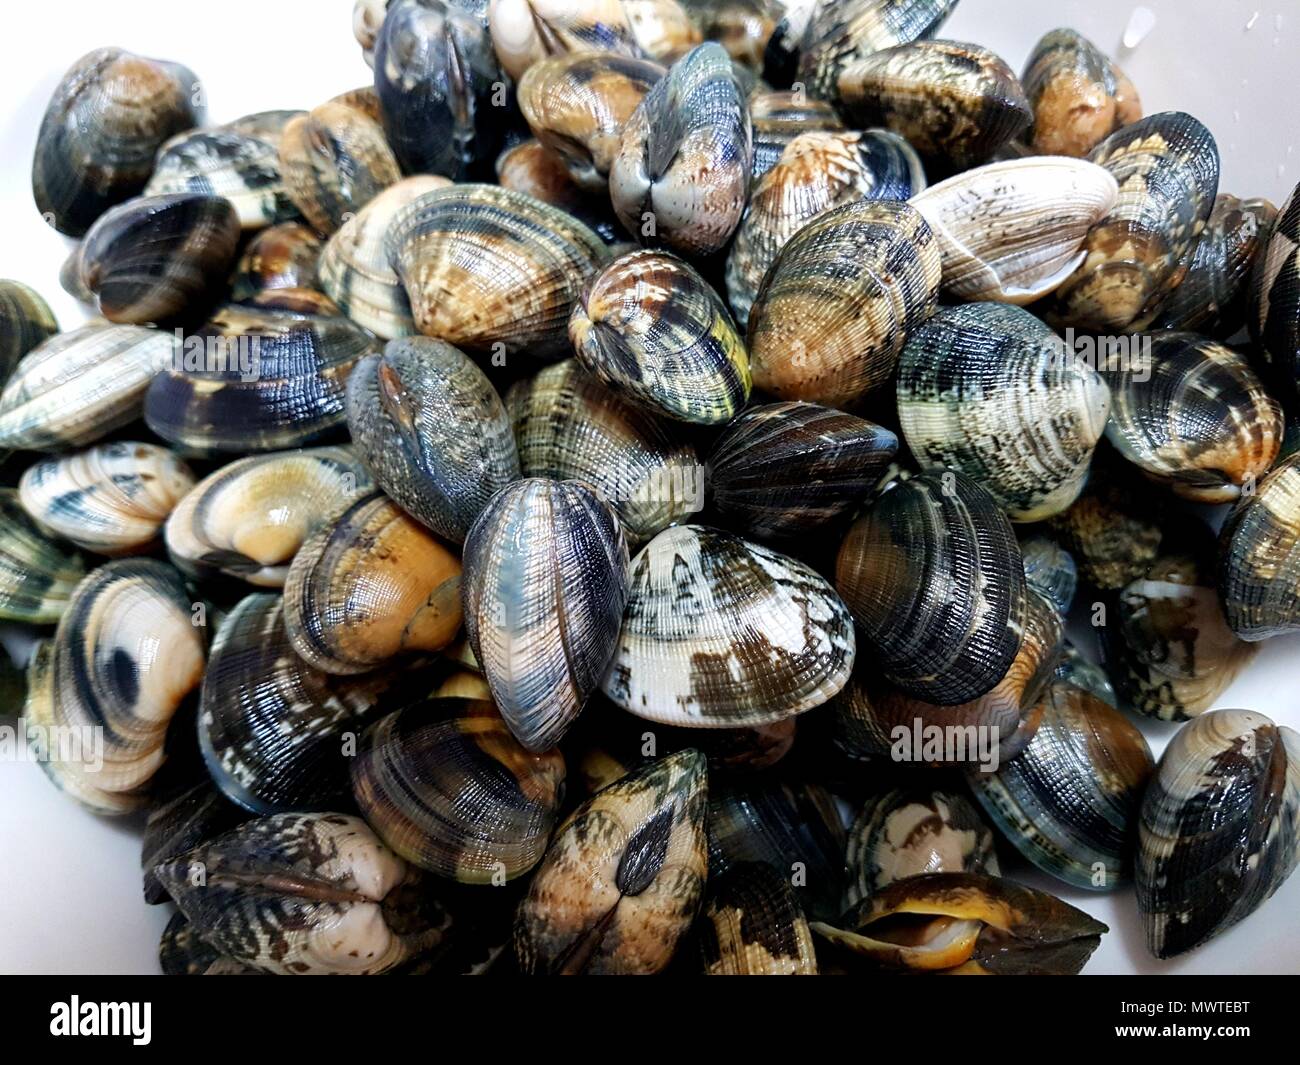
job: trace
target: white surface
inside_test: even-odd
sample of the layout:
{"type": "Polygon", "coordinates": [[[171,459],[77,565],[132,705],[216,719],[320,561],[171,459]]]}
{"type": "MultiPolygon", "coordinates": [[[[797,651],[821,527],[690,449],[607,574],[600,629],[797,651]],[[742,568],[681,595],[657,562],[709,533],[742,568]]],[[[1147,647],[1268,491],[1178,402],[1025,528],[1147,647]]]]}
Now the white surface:
{"type": "MultiPolygon", "coordinates": [[[[44,4],[7,4],[0,41],[0,89],[7,104],[0,133],[0,233],[0,274],[30,283],[46,297],[66,329],[85,315],[56,282],[68,243],[43,224],[30,198],[30,159],[36,131],[50,93],[69,64],[94,47],[111,45],[188,63],[205,83],[211,123],[270,108],[308,107],[371,79],[351,34],[351,0],[223,0],[219,3],[166,0],[59,0],[44,4]]],[[[1178,108],[1195,114],[1216,133],[1223,157],[1222,189],[1240,196],[1265,195],[1280,204],[1300,177],[1300,82],[1296,75],[1296,50],[1300,43],[1300,1],[1147,0],[1157,22],[1134,52],[1119,49],[1134,2],[1031,0],[964,0],[943,35],[982,43],[998,52],[1019,72],[1036,38],[1054,26],[1073,26],[1117,56],[1141,93],[1146,112],[1178,108]]],[[[169,911],[144,905],[140,889],[138,824],[98,819],[56,792],[35,764],[0,762],[0,973],[156,973],[156,943],[169,911]]],[[[1300,972],[1300,876],[1294,876],[1266,906],[1225,936],[1184,958],[1160,964],[1146,953],[1131,889],[1105,896],[1073,890],[1008,860],[1008,872],[1077,904],[1112,927],[1087,969],[1088,973],[1193,973],[1300,972]]],[[[1300,638],[1272,641],[1217,704],[1257,710],[1300,728],[1300,638]]],[[[1158,755],[1173,728],[1140,721],[1158,755]]]]}

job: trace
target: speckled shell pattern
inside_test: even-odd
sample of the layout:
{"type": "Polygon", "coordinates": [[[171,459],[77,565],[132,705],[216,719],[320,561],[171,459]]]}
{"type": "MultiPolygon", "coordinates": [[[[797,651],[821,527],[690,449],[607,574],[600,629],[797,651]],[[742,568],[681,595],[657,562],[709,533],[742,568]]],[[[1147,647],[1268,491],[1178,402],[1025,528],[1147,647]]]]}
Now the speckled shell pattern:
{"type": "Polygon", "coordinates": [[[1078,582],[1078,568],[1073,556],[1052,538],[1042,535],[1021,536],[1020,546],[1025,573],[1029,587],[1041,595],[1056,608],[1057,612],[1063,617],[1067,615],[1074,600],[1078,582]]]}
{"type": "Polygon", "coordinates": [[[31,521],[19,503],[15,489],[0,489],[0,620],[42,625],[53,624],[59,620],[76,586],[84,574],[84,564],[78,555],[48,539],[31,521]]]}
{"type": "Polygon", "coordinates": [[[83,750],[80,757],[53,756],[39,763],[57,787],[96,812],[113,815],[128,813],[143,806],[147,784],[163,762],[167,726],[185,698],[198,687],[204,670],[205,650],[202,628],[192,623],[191,603],[178,574],[164,563],[141,559],[111,561],[85,577],[78,585],[52,639],[38,645],[28,672],[28,696],[23,715],[32,726],[102,729],[102,751],[83,750]]]}
{"type": "Polygon", "coordinates": [[[641,55],[622,0],[492,0],[488,9],[491,40],[501,65],[510,77],[519,80],[533,64],[550,56],[571,53],[601,51],[630,56],[641,55]]]}
{"type": "Polygon", "coordinates": [[[1229,626],[1242,640],[1255,641],[1300,630],[1300,455],[1292,455],[1278,464],[1257,486],[1254,493],[1241,499],[1222,526],[1219,557],[1218,588],[1229,626]]]}
{"type": "Polygon", "coordinates": [[[518,456],[509,416],[489,378],[463,353],[449,344],[425,336],[390,341],[381,355],[370,355],[358,363],[349,380],[347,400],[348,424],[356,448],[381,487],[410,514],[445,539],[461,544],[476,517],[497,491],[519,476],[518,456]]]}
{"type": "Polygon", "coordinates": [[[1149,948],[1157,958],[1169,958],[1195,948],[1249,916],[1277,890],[1295,868],[1300,852],[1300,735],[1258,713],[1225,708],[1204,714],[1181,728],[1163,754],[1141,808],[1137,876],[1138,903],[1149,948]]]}
{"type": "Polygon", "coordinates": [[[956,469],[984,486],[1014,521],[1039,521],[1068,508],[1082,490],[1094,449],[1107,424],[1111,396],[1103,379],[1083,360],[1075,356],[1049,328],[1024,309],[999,303],[974,303],[945,308],[911,332],[900,358],[896,385],[900,426],[913,456],[924,469],[956,469]]]}
{"type": "Polygon", "coordinates": [[[2,387],[20,360],[35,347],[59,331],[58,323],[44,299],[35,291],[21,282],[5,279],[0,281],[0,387],[2,387]]]}
{"type": "Polygon", "coordinates": [[[815,218],[789,240],[770,268],[749,315],[748,344],[755,387],[783,400],[805,400],[843,408],[889,381],[908,332],[934,313],[941,276],[939,247],[926,220],[907,203],[863,200],[841,206],[815,218]]]}
{"type": "Polygon", "coordinates": [[[753,406],[737,417],[718,440],[708,460],[709,499],[718,514],[745,534],[762,539],[782,539],[800,535],[845,517],[866,496],[886,470],[899,445],[893,432],[859,417],[813,403],[793,402],[753,406]]]}
{"type": "Polygon", "coordinates": [[[1251,288],[1249,318],[1250,329],[1277,386],[1287,397],[1295,397],[1300,390],[1300,250],[1300,185],[1280,208],[1267,243],[1257,262],[1251,288]]]}
{"type": "Polygon", "coordinates": [[[706,975],[729,976],[780,976],[817,975],[817,964],[811,930],[788,880],[769,865],[755,862],[738,863],[716,880],[711,880],[696,934],[701,965],[706,975]]]}
{"type": "Polygon", "coordinates": [[[1020,646],[1030,602],[1018,545],[1010,524],[986,489],[959,472],[934,470],[890,487],[851,527],[841,547],[836,565],[836,586],[851,609],[866,653],[874,655],[885,678],[916,698],[942,705],[962,704],[985,694],[1007,674],[1020,646]]]}
{"type": "Polygon", "coordinates": [[[591,229],[571,216],[524,193],[486,185],[462,184],[422,195],[396,214],[385,239],[390,261],[404,282],[418,331],[472,351],[527,352],[536,356],[555,357],[567,348],[566,323],[583,284],[607,259],[604,243],[591,229]]]}
{"type": "Polygon", "coordinates": [[[524,974],[654,974],[667,967],[678,944],[692,924],[702,900],[708,863],[705,826],[708,786],[705,756],[691,749],[659,760],[607,787],[578,808],[560,827],[516,914],[513,946],[524,974]]]}
{"type": "Polygon", "coordinates": [[[627,595],[628,549],[618,518],[610,506],[585,484],[529,478],[513,483],[497,494],[480,514],[465,541],[464,611],[467,636],[506,724],[527,749],[540,752],[554,746],[572,724],[597,688],[614,651],[627,595]]]}
{"type": "Polygon", "coordinates": [[[727,422],[745,406],[752,386],[748,354],[728,311],[710,285],[686,262],[664,252],[642,250],[620,257],[595,276],[581,294],[570,319],[569,334],[579,363],[606,385],[633,402],[663,417],[711,426],[727,422]]]}
{"type": "Polygon", "coordinates": [[[725,49],[712,41],[694,48],[672,66],[664,77],[651,88],[624,126],[620,147],[611,167],[609,187],[615,211],[628,232],[647,244],[663,243],[684,254],[701,257],[723,249],[740,221],[749,188],[752,159],[752,132],[748,108],[725,49]]]}
{"type": "Polygon", "coordinates": [[[145,821],[141,845],[142,884],[145,901],[151,905],[167,902],[170,897],[155,874],[155,867],[162,862],[235,827],[248,819],[248,813],[227,800],[205,774],[189,786],[183,786],[195,777],[182,780],[170,776],[151,805],[145,821]]]}
{"type": "Polygon", "coordinates": [[[616,650],[602,689],[613,702],[636,716],[666,724],[708,728],[766,725],[817,707],[836,694],[849,678],[857,648],[849,611],[829,584],[803,563],[724,531],[689,524],[667,529],[646,545],[631,563],[631,590],[616,650]]]}
{"type": "Polygon", "coordinates": [[[777,163],[787,146],[798,137],[811,132],[843,133],[846,127],[831,103],[789,91],[757,91],[750,96],[748,103],[751,120],[753,159],[751,171],[751,185],[755,184],[777,163]]]}

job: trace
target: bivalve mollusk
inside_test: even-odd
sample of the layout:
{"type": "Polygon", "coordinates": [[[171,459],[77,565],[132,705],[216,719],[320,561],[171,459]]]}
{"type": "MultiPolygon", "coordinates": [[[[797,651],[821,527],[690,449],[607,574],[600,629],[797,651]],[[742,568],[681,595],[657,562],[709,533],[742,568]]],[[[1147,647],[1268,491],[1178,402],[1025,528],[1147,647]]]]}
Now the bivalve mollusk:
{"type": "Polygon", "coordinates": [[[782,975],[818,975],[813,936],[789,880],[764,862],[735,863],[726,873],[710,883],[696,934],[701,964],[706,975],[733,976],[782,975]]]}
{"type": "Polygon", "coordinates": [[[1078,582],[1078,568],[1072,555],[1054,540],[1047,536],[1035,534],[1021,537],[1020,546],[1027,581],[1030,588],[1036,591],[1055,607],[1062,618],[1068,615],[1076,593],[1078,582]]]}
{"type": "Polygon", "coordinates": [[[231,299],[241,303],[264,291],[280,289],[314,289],[318,283],[317,267],[323,245],[318,235],[309,227],[299,222],[284,222],[264,229],[249,241],[237,265],[231,291],[231,299]]]}
{"type": "Polygon", "coordinates": [[[748,103],[751,120],[753,155],[751,182],[756,192],[756,183],[777,163],[787,146],[798,137],[811,132],[843,133],[846,127],[832,105],[822,100],[808,97],[806,93],[787,91],[757,91],[750,96],[748,103]]]}
{"type": "Polygon", "coordinates": [[[1272,373],[1273,383],[1287,396],[1293,398],[1300,392],[1300,185],[1298,185],[1280,209],[1265,247],[1258,257],[1251,286],[1248,325],[1264,359],[1272,373]]]}
{"type": "Polygon", "coordinates": [[[21,359],[38,345],[59,331],[58,323],[44,299],[34,290],[21,282],[5,279],[0,281],[0,388],[4,384],[21,359]]]}
{"type": "Polygon", "coordinates": [[[635,57],[641,54],[621,0],[491,0],[488,17],[492,44],[502,67],[517,82],[533,64],[550,56],[581,52],[602,51],[635,57]]]}
{"type": "Polygon", "coordinates": [[[84,564],[78,555],[49,540],[31,521],[20,504],[15,489],[0,488],[0,620],[40,625],[53,624],[59,620],[85,571],[84,564]]]}
{"type": "Polygon", "coordinates": [[[1034,113],[1033,125],[1025,139],[1040,154],[1085,157],[1099,142],[1117,130],[1141,118],[1141,103],[1128,77],[1089,40],[1072,29],[1054,29],[1043,36],[1031,52],[1021,80],[1034,113]]]}

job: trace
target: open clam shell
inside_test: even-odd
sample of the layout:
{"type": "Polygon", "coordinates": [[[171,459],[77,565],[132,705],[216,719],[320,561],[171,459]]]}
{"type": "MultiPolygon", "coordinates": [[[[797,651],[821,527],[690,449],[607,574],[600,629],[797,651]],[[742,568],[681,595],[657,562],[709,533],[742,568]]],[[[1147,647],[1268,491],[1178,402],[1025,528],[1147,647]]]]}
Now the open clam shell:
{"type": "Polygon", "coordinates": [[[76,586],[84,574],[84,565],[79,557],[49,540],[30,520],[13,489],[0,489],[0,619],[33,624],[53,624],[61,617],[76,586]]]}
{"type": "Polygon", "coordinates": [[[0,279],[0,388],[4,384],[21,359],[38,345],[59,331],[58,323],[44,299],[34,290],[19,281],[0,279]]]}
{"type": "Polygon", "coordinates": [[[787,878],[765,863],[738,863],[716,880],[711,880],[697,929],[698,947],[702,966],[706,975],[733,976],[782,975],[818,975],[812,932],[787,878]]]}
{"type": "Polygon", "coordinates": [[[1295,397],[1300,389],[1300,297],[1300,184],[1280,209],[1266,245],[1258,257],[1251,286],[1248,324],[1276,385],[1284,396],[1295,397]]]}
{"type": "Polygon", "coordinates": [[[819,132],[836,133],[845,131],[844,123],[830,103],[791,91],[755,91],[748,100],[752,128],[753,160],[751,172],[752,192],[757,192],[757,182],[777,163],[787,146],[804,133],[819,132]]]}
{"type": "Polygon", "coordinates": [[[637,44],[623,3],[619,0],[492,0],[488,12],[491,41],[502,67],[511,78],[519,80],[533,64],[550,56],[581,52],[602,51],[636,57],[642,52],[637,44]]]}
{"type": "Polygon", "coordinates": [[[264,229],[248,243],[237,265],[230,297],[236,301],[246,301],[266,290],[317,288],[317,266],[323,246],[322,241],[310,227],[298,222],[285,222],[264,229]]]}
{"type": "Polygon", "coordinates": [[[1258,485],[1253,493],[1240,499],[1222,527],[1219,558],[1218,587],[1229,627],[1243,640],[1258,641],[1300,629],[1300,455],[1292,455],[1278,464],[1258,485]]]}

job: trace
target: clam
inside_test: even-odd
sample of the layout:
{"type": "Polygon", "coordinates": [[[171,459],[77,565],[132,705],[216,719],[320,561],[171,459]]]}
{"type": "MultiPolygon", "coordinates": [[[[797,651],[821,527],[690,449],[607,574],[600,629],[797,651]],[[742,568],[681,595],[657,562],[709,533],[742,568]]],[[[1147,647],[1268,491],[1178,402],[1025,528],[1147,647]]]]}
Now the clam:
{"type": "Polygon", "coordinates": [[[1053,539],[1043,535],[1031,535],[1020,538],[1020,547],[1027,582],[1030,588],[1042,595],[1063,618],[1068,615],[1075,596],[1077,586],[1078,568],[1072,555],[1053,539]]]}
{"type": "Polygon", "coordinates": [[[374,48],[385,18],[390,0],[356,0],[353,9],[352,27],[354,36],[362,49],[363,57],[368,66],[374,67],[374,48]]]}
{"type": "Polygon", "coordinates": [[[738,225],[748,194],[752,156],[751,127],[747,106],[726,51],[711,41],[696,47],[679,59],[647,93],[624,126],[619,150],[610,168],[610,193],[615,210],[627,231],[647,243],[664,243],[684,254],[702,256],[722,250],[738,225]]]}
{"type": "Polygon", "coordinates": [[[591,485],[616,510],[629,540],[639,544],[703,507],[704,473],[692,445],[678,441],[667,425],[641,407],[628,403],[569,359],[540,371],[535,377],[515,384],[506,396],[523,476],[579,480],[591,485]]]}
{"type": "Polygon", "coordinates": [[[1192,501],[1212,504],[1232,502],[1251,490],[1274,463],[1283,438],[1283,412],[1243,357],[1226,346],[1190,333],[1160,333],[1150,338],[1149,364],[1105,373],[1114,400],[1105,434],[1118,451],[1151,478],[1169,485],[1175,494],[1192,501]]]}
{"type": "Polygon", "coordinates": [[[1000,875],[992,831],[970,800],[960,793],[934,789],[893,789],[875,794],[861,809],[848,832],[846,860],[850,878],[845,898],[847,906],[874,895],[894,882],[918,875],[967,872],[1000,875]]]}
{"type": "Polygon", "coordinates": [[[531,137],[502,152],[496,163],[498,182],[502,187],[527,194],[576,218],[595,232],[606,245],[618,246],[620,250],[630,250],[635,247],[614,214],[607,197],[594,197],[573,180],[563,159],[531,137]]]}
{"type": "Polygon", "coordinates": [[[438,339],[415,337],[390,341],[382,352],[359,361],[348,382],[348,423],[355,446],[380,486],[410,514],[445,539],[463,543],[471,524],[497,491],[519,476],[519,463],[510,421],[500,397],[485,374],[459,350],[438,339]]]}
{"type": "Polygon", "coordinates": [[[282,588],[293,556],[309,536],[353,501],[374,491],[375,486],[366,468],[350,449],[329,447],[252,456],[228,464],[202,480],[175,506],[165,526],[165,542],[173,563],[185,573],[201,578],[223,574],[263,587],[282,588]]]}
{"type": "Polygon", "coordinates": [[[835,925],[813,922],[813,931],[882,969],[969,975],[1075,975],[1084,967],[1109,928],[1051,894],[982,873],[944,872],[900,880],[854,906],[835,925]]]}
{"type": "Polygon", "coordinates": [[[222,955],[266,972],[284,975],[323,973],[368,974],[385,972],[447,941],[451,915],[431,894],[425,877],[391,852],[359,818],[334,813],[288,813],[255,819],[158,866],[158,875],[200,938],[222,955]]]}
{"type": "MultiPolygon", "coordinates": [[[[12,489],[0,488],[0,620],[43,625],[57,622],[67,607],[71,595],[84,574],[84,565],[77,555],[52,542],[31,522],[12,489]]],[[[2,654],[0,660],[7,660],[7,654],[2,654]]]]}
{"type": "Polygon", "coordinates": [[[1249,322],[1251,333],[1280,390],[1290,398],[1297,394],[1300,375],[1300,186],[1296,187],[1280,209],[1266,244],[1258,256],[1250,291],[1249,322]]]}
{"type": "Polygon", "coordinates": [[[1054,675],[1056,680],[1084,690],[1112,708],[1119,709],[1119,700],[1107,673],[1102,667],[1085,658],[1068,638],[1064,643],[1063,652],[1054,675]]]}
{"type": "Polygon", "coordinates": [[[1180,729],[1164,752],[1140,810],[1136,893],[1150,951],[1158,958],[1169,958],[1196,948],[1251,914],[1284,883],[1300,857],[1300,735],[1252,711],[1225,709],[1203,714],[1180,729]]]}
{"type": "Polygon", "coordinates": [[[413,864],[447,878],[469,884],[502,884],[528,873],[543,858],[564,792],[565,762],[558,749],[534,754],[521,746],[489,703],[435,700],[401,709],[368,728],[351,770],[352,787],[362,815],[394,852],[413,864]]]}
{"type": "Polygon", "coordinates": [[[295,310],[291,290],[271,290],[272,302],[262,306],[225,304],[199,330],[187,336],[171,365],[151,381],[144,403],[144,417],[151,430],[187,455],[208,455],[277,450],[321,442],[340,434],[345,420],[344,395],[347,377],[358,360],[380,347],[374,335],[342,317],[318,310],[295,310]]]}
{"type": "Polygon", "coordinates": [[[998,55],[977,45],[951,41],[922,40],[874,53],[841,66],[836,87],[842,110],[859,128],[882,125],[905,137],[920,154],[963,168],[986,161],[1003,145],[1021,135],[1033,120],[1033,112],[1014,73],[998,55]]]}
{"type": "Polygon", "coordinates": [[[685,6],[677,0],[619,0],[626,18],[634,41],[638,48],[654,61],[667,62],[700,43],[703,36],[685,6]]]}
{"type": "Polygon", "coordinates": [[[614,391],[652,412],[681,421],[710,425],[728,422],[747,402],[751,386],[748,355],[723,302],[708,284],[688,263],[664,252],[641,250],[622,256],[603,269],[584,287],[570,317],[569,336],[580,364],[614,391]]]}
{"type": "Polygon", "coordinates": [[[1034,522],[1062,512],[1072,504],[1083,488],[1094,448],[1106,428],[1111,402],[1106,382],[1085,362],[1074,355],[1048,327],[1024,309],[999,303],[977,303],[945,308],[911,331],[899,361],[897,380],[898,413],[903,436],[922,469],[956,469],[982,484],[1013,521],[1034,522]]]}
{"type": "Polygon", "coordinates": [[[627,595],[627,546],[618,520],[610,506],[583,483],[526,478],[501,489],[479,515],[465,540],[464,612],[467,636],[504,720],[519,741],[532,752],[555,746],[597,688],[613,653],[627,595]]]}
{"type": "Polygon", "coordinates": [[[322,241],[309,227],[297,222],[285,222],[264,229],[247,243],[236,269],[230,298],[242,302],[264,291],[283,289],[311,289],[317,287],[317,265],[323,246],[322,241]]]}
{"type": "Polygon", "coordinates": [[[1141,118],[1141,103],[1128,78],[1090,41],[1072,29],[1054,29],[1043,36],[1031,52],[1021,80],[1034,113],[1033,125],[1025,139],[1040,154],[1085,157],[1099,142],[1117,130],[1141,118]]]}
{"type": "Polygon", "coordinates": [[[1082,248],[1091,227],[1108,215],[1115,205],[1120,191],[1110,172],[1091,162],[1060,157],[1035,157],[989,164],[955,176],[913,196],[911,203],[928,221],[937,238],[943,262],[943,286],[948,293],[963,300],[991,300],[1026,305],[1048,295],[1075,272],[1085,258],[1082,248]]]}
{"type": "Polygon", "coordinates": [[[1204,229],[1218,190],[1219,154],[1212,134],[1195,118],[1180,112],[1165,112],[1146,117],[1112,134],[1092,151],[1088,160],[1104,167],[1114,176],[1121,191],[1113,209],[1093,226],[1083,244],[1084,261],[1055,292],[1056,312],[1063,321],[1080,329],[1109,334],[1125,331],[1140,319],[1157,314],[1188,272],[1192,250],[1204,229]]]}
{"type": "Polygon", "coordinates": [[[24,715],[30,727],[66,730],[83,737],[94,730],[95,740],[52,751],[40,764],[57,787],[98,813],[125,814],[141,807],[148,783],[164,761],[167,726],[185,698],[198,687],[205,666],[202,630],[192,622],[190,599],[178,574],[164,563],[142,559],[113,560],[90,573],[77,585],[52,639],[39,645],[28,671],[29,690],[24,715]]]}
{"type": "Polygon", "coordinates": [[[21,359],[34,348],[59,331],[57,321],[45,301],[37,292],[20,282],[0,279],[0,388],[4,384],[21,359]]]}
{"type": "Polygon", "coordinates": [[[146,443],[113,442],[68,456],[44,460],[26,469],[19,483],[19,502],[38,526],[51,535],[58,535],[85,550],[107,555],[135,554],[145,551],[158,539],[164,523],[179,499],[191,490],[196,480],[186,465],[165,449],[146,443]]]}
{"type": "Polygon", "coordinates": [[[777,163],[787,146],[803,134],[814,132],[838,133],[845,131],[845,127],[834,108],[826,101],[810,98],[805,93],[786,91],[757,92],[751,95],[748,102],[751,120],[753,153],[751,176],[753,191],[757,192],[757,182],[777,163]]]}
{"type": "Polygon", "coordinates": [[[226,799],[210,780],[204,778],[197,783],[162,793],[149,811],[142,838],[141,861],[143,873],[143,892],[146,903],[156,905],[170,900],[167,892],[157,877],[155,870],[158,865],[240,824],[249,815],[226,799]]]}
{"type": "Polygon", "coordinates": [[[839,550],[835,583],[851,610],[868,652],[874,655],[884,678],[916,698],[944,706],[965,703],[987,693],[1006,676],[1018,654],[1030,605],[1019,548],[1010,525],[989,491],[959,472],[931,471],[893,485],[853,524],[839,550]]]}
{"type": "Polygon", "coordinates": [[[705,823],[707,792],[706,761],[700,752],[688,750],[660,760],[608,786],[579,807],[559,829],[515,916],[514,947],[522,971],[527,974],[652,974],[664,970],[691,925],[703,895],[707,864],[705,823]]]}
{"type": "Polygon", "coordinates": [[[163,974],[169,976],[234,975],[256,975],[262,972],[222,954],[202,939],[182,912],[177,911],[172,916],[164,930],[159,944],[159,964],[163,974]]]}
{"type": "Polygon", "coordinates": [[[816,217],[785,244],[770,268],[749,314],[748,343],[755,386],[779,399],[812,401],[838,407],[849,405],[889,381],[908,332],[934,312],[941,275],[939,247],[926,220],[908,204],[860,199],[816,217]]]}
{"type": "Polygon", "coordinates": [[[518,81],[533,64],[550,56],[574,52],[603,51],[630,56],[640,55],[622,0],[490,0],[489,21],[491,41],[501,65],[509,76],[518,81]]]}
{"type": "Polygon", "coordinates": [[[1218,575],[1218,589],[1230,629],[1243,640],[1258,641],[1300,629],[1300,455],[1292,455],[1278,464],[1249,495],[1244,495],[1229,515],[1222,528],[1218,575]]]}
{"type": "Polygon", "coordinates": [[[806,133],[794,139],[776,164],[754,185],[750,201],[727,258],[726,281],[730,304],[742,326],[748,323],[749,310],[771,263],[792,236],[808,222],[835,207],[861,199],[906,200],[925,186],[924,172],[918,157],[903,139],[886,131],[875,130],[864,133],[806,133]]]}
{"type": "Polygon", "coordinates": [[[140,417],[143,397],[155,372],[172,360],[174,337],[170,334],[133,325],[90,324],[52,336],[25,355],[0,393],[0,448],[56,450],[88,444],[140,417]]]}
{"type": "Polygon", "coordinates": [[[1143,735],[1120,713],[1083,689],[1055,682],[1047,688],[1040,725],[1021,754],[992,773],[973,771],[967,774],[973,794],[1002,833],[1029,861],[1072,886],[1110,891],[1131,878],[1138,812],[1144,789],[1154,768],[1154,759],[1143,735]]]}
{"type": "Polygon", "coordinates": [[[631,590],[613,658],[603,684],[605,695],[625,710],[649,721],[699,728],[764,726],[812,709],[835,695],[849,678],[857,645],[849,612],[829,584],[803,563],[727,532],[691,524],[667,529],[650,541],[631,562],[631,590]]]}
{"type": "Polygon", "coordinates": [[[105,210],[141,192],[149,179],[159,147],[173,135],[199,124],[201,89],[193,73],[178,64],[136,56],[117,48],[100,48],[85,55],[67,71],[50,100],[38,134],[32,169],[32,188],[37,208],[58,231],[79,238],[105,210]]]}
{"type": "Polygon", "coordinates": [[[767,864],[755,862],[736,864],[716,880],[711,880],[696,932],[701,964],[706,974],[722,976],[793,975],[817,975],[817,964],[811,930],[788,880],[767,864]]]}
{"type": "Polygon", "coordinates": [[[526,350],[540,356],[553,356],[567,347],[566,322],[583,284],[607,258],[602,240],[582,222],[526,194],[487,185],[462,184],[424,194],[397,213],[385,238],[390,260],[405,285],[418,331],[472,351],[490,351],[494,357],[526,350]]]}
{"type": "Polygon", "coordinates": [[[723,45],[733,61],[761,73],[763,68],[765,49],[785,9],[782,0],[720,0],[705,4],[699,18],[703,25],[704,36],[723,45]]]}
{"type": "Polygon", "coordinates": [[[460,599],[461,563],[451,551],[388,498],[378,493],[357,499],[339,514],[333,524],[325,523],[305,540],[289,567],[284,586],[284,625],[294,649],[309,665],[329,673],[354,675],[378,667],[403,652],[438,651],[454,640],[462,620],[460,599]]]}
{"type": "Polygon", "coordinates": [[[718,439],[707,465],[711,501],[717,513],[750,535],[763,539],[787,539],[844,518],[867,495],[893,458],[899,442],[892,432],[864,419],[812,403],[793,402],[753,406],[739,415],[718,439]]]}

